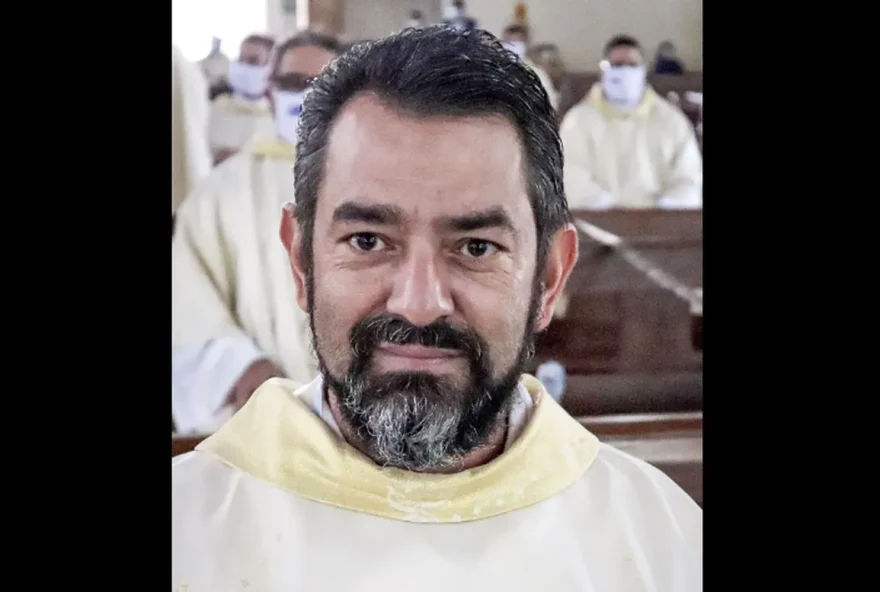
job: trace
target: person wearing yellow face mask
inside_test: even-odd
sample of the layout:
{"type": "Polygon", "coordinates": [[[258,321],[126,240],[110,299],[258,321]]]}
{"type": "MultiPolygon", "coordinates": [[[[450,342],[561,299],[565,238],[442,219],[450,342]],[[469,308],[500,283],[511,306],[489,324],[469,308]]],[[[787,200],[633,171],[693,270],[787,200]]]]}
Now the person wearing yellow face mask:
{"type": "Polygon", "coordinates": [[[643,53],[637,41],[629,36],[618,36],[606,45],[601,81],[590,90],[585,98],[566,114],[561,126],[565,160],[564,178],[566,194],[572,209],[644,208],[697,209],[702,208],[702,156],[693,127],[682,111],[657,94],[647,83],[643,53]]]}
{"type": "Polygon", "coordinates": [[[271,38],[262,35],[251,35],[242,42],[239,59],[229,64],[228,81],[233,94],[222,94],[213,101],[209,130],[209,139],[215,164],[221,162],[239,150],[254,134],[261,130],[271,129],[272,120],[269,102],[266,96],[270,68],[269,61],[275,43],[271,38]]]}
{"type": "Polygon", "coordinates": [[[269,376],[286,376],[300,380],[310,380],[316,372],[309,349],[307,317],[289,305],[294,296],[284,253],[277,245],[277,226],[282,204],[290,200],[298,118],[309,81],[339,53],[336,39],[311,32],[299,34],[278,47],[269,79],[270,99],[273,111],[273,129],[256,134],[239,152],[215,168],[208,178],[200,184],[178,212],[172,248],[172,415],[179,432],[211,432],[246,401],[254,389],[269,376]]]}

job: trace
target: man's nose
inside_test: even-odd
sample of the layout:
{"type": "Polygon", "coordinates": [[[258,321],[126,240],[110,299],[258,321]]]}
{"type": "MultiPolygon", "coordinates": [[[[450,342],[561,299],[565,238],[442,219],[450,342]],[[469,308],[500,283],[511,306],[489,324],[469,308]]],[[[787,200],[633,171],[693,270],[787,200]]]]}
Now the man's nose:
{"type": "Polygon", "coordinates": [[[393,287],[386,306],[389,313],[401,315],[416,326],[426,326],[443,317],[450,316],[455,309],[448,285],[447,272],[443,263],[439,262],[429,247],[411,249],[406,258],[394,272],[393,287]]]}

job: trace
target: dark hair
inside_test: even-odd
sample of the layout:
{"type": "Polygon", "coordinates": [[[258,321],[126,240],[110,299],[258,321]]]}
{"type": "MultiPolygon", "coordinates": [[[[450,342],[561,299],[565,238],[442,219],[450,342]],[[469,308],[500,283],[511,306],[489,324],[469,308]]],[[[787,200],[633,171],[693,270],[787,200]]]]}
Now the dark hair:
{"type": "Polygon", "coordinates": [[[271,52],[274,46],[274,39],[270,37],[265,35],[255,34],[251,34],[242,41],[242,46],[246,43],[251,44],[262,45],[267,51],[271,52]]]}
{"type": "Polygon", "coordinates": [[[452,3],[453,6],[460,9],[465,7],[465,2],[462,0],[454,0],[452,3]]]}
{"type": "Polygon", "coordinates": [[[642,49],[638,41],[634,37],[627,35],[617,35],[607,42],[604,52],[604,56],[607,57],[614,48],[621,47],[630,47],[636,49],[641,53],[642,49]]]}
{"type": "Polygon", "coordinates": [[[421,19],[423,18],[423,14],[421,10],[415,9],[411,11],[410,16],[411,19],[421,19]]]}
{"type": "Polygon", "coordinates": [[[321,33],[310,31],[303,31],[288,39],[278,46],[275,52],[271,72],[273,78],[277,76],[281,61],[284,55],[289,51],[296,48],[304,46],[313,46],[321,48],[338,55],[341,51],[342,47],[340,43],[335,37],[321,33]]]}
{"type": "Polygon", "coordinates": [[[571,221],[563,184],[563,156],[556,117],[545,90],[536,74],[502,46],[497,38],[483,30],[458,31],[444,24],[420,29],[406,29],[394,35],[357,46],[340,56],[315,79],[306,97],[300,119],[294,172],[295,198],[295,215],[302,231],[301,250],[306,271],[311,270],[314,219],[324,170],[325,152],[334,120],[345,104],[360,92],[372,92],[388,105],[413,117],[501,115],[516,127],[524,153],[528,193],[535,219],[538,248],[538,269],[542,267],[554,232],[571,221]]]}

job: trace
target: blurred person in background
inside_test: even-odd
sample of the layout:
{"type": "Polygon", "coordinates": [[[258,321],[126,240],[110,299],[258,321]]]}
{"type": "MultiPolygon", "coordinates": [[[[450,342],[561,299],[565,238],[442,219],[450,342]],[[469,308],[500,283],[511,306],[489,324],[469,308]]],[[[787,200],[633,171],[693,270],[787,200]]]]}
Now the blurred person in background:
{"type": "Polygon", "coordinates": [[[211,169],[211,160],[208,142],[208,119],[209,115],[208,86],[204,76],[198,66],[187,60],[176,46],[172,46],[172,221],[178,208],[197,183],[208,175],[211,169]]]}
{"type": "Polygon", "coordinates": [[[549,75],[542,67],[531,60],[528,56],[529,43],[528,36],[528,28],[519,24],[513,24],[505,28],[502,34],[502,43],[509,50],[515,54],[529,66],[538,76],[545,90],[548,94],[550,102],[554,109],[557,109],[559,104],[559,95],[549,75]]]}
{"type": "Polygon", "coordinates": [[[443,22],[459,30],[471,30],[477,28],[478,24],[476,20],[467,15],[466,6],[464,0],[455,0],[444,8],[444,17],[443,22]]]}
{"type": "Polygon", "coordinates": [[[424,16],[421,10],[414,9],[411,12],[408,20],[406,26],[414,28],[421,28],[425,26],[424,16]]]}
{"type": "Polygon", "coordinates": [[[272,117],[270,104],[266,95],[268,84],[270,66],[269,62],[274,45],[273,39],[263,35],[252,34],[241,43],[239,58],[228,66],[228,82],[233,93],[218,96],[212,103],[209,131],[209,140],[215,166],[236,152],[258,131],[272,129],[272,117]]]}
{"type": "Polygon", "coordinates": [[[239,152],[214,169],[186,201],[178,213],[177,226],[172,246],[172,416],[179,433],[211,432],[242,406],[261,383],[275,375],[302,381],[312,380],[316,371],[309,344],[307,316],[293,305],[295,292],[284,250],[278,246],[278,226],[282,204],[291,200],[298,119],[309,82],[340,52],[337,39],[321,34],[305,31],[279,45],[269,77],[275,131],[267,137],[257,133],[239,152]]]}
{"type": "Polygon", "coordinates": [[[213,37],[211,50],[208,55],[198,63],[206,78],[210,89],[221,89],[226,87],[227,76],[230,64],[230,59],[221,51],[221,39],[217,37],[213,37]]]}
{"type": "Polygon", "coordinates": [[[689,209],[702,207],[702,157],[693,126],[681,110],[657,94],[647,83],[643,53],[636,39],[628,36],[616,36],[605,47],[601,79],[578,104],[565,114],[561,129],[565,158],[565,187],[570,206],[574,209],[655,208],[689,209]]]}
{"type": "Polygon", "coordinates": [[[677,51],[673,43],[667,40],[662,42],[659,46],[656,54],[652,70],[654,74],[663,75],[680,75],[684,74],[685,70],[684,64],[677,55],[677,51]]]}

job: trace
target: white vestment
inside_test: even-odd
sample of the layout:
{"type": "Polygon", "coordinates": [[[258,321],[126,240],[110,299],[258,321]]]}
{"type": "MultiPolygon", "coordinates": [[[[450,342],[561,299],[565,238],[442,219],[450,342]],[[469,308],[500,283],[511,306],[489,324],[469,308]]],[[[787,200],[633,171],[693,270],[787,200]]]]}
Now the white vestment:
{"type": "Polygon", "coordinates": [[[211,432],[229,412],[223,407],[229,391],[249,364],[263,357],[271,360],[281,367],[289,378],[306,383],[317,375],[316,362],[311,352],[307,315],[297,306],[291,268],[279,234],[283,203],[293,201],[293,147],[273,142],[255,140],[213,170],[178,211],[175,235],[172,244],[172,416],[179,432],[211,432]]]}
{"type": "Polygon", "coordinates": [[[564,153],[564,182],[570,209],[643,208],[702,208],[702,157],[693,127],[682,111],[659,96],[649,86],[640,105],[631,112],[622,112],[604,101],[600,85],[596,85],[583,100],[566,113],[560,131],[564,153]]]}
{"type": "Polygon", "coordinates": [[[235,95],[224,94],[216,98],[211,105],[211,113],[209,127],[209,139],[211,151],[216,152],[226,149],[239,150],[256,134],[265,135],[273,133],[273,121],[268,99],[262,98],[256,101],[250,101],[235,95]]]}
{"type": "Polygon", "coordinates": [[[263,385],[239,413],[192,452],[172,459],[172,591],[232,592],[246,588],[263,592],[430,592],[503,590],[507,592],[697,592],[702,590],[702,509],[660,470],[600,442],[557,405],[534,378],[524,375],[522,385],[534,402],[520,434],[498,458],[480,467],[453,474],[420,474],[377,466],[342,440],[315,408],[315,384],[296,390],[292,382],[275,378],[263,385]]]}
{"type": "Polygon", "coordinates": [[[211,169],[212,160],[208,144],[208,125],[209,105],[207,84],[198,67],[187,60],[177,47],[172,46],[172,215],[198,182],[207,176],[211,169]]]}

